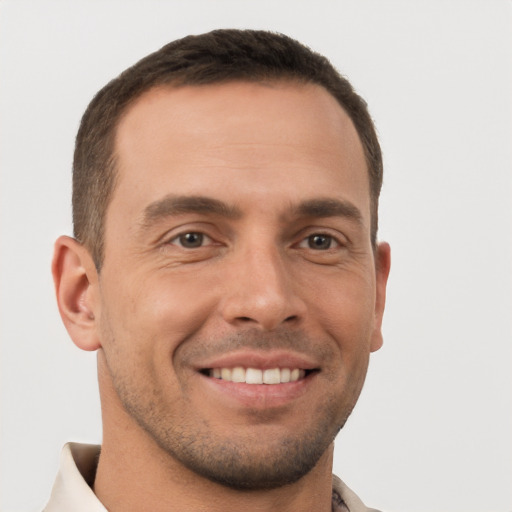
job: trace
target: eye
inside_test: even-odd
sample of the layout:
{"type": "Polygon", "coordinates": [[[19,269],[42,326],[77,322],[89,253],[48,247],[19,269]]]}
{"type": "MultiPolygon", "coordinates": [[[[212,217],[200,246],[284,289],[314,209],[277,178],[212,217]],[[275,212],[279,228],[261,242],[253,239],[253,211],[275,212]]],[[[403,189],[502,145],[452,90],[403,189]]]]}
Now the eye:
{"type": "Polygon", "coordinates": [[[334,247],[339,246],[339,244],[332,236],[324,234],[317,233],[309,236],[300,242],[299,247],[303,248],[307,248],[320,251],[330,249],[334,247]]]}
{"type": "Polygon", "coordinates": [[[172,239],[169,243],[188,249],[192,249],[201,247],[212,242],[211,238],[204,234],[199,232],[187,232],[179,235],[172,239]]]}

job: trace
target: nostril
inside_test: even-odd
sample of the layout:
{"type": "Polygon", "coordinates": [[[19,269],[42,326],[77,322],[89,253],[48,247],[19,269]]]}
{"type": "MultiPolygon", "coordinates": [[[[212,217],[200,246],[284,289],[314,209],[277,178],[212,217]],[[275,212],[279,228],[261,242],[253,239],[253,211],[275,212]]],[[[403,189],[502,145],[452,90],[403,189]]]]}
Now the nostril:
{"type": "Polygon", "coordinates": [[[287,317],[285,320],[285,322],[291,322],[297,320],[298,317],[295,315],[294,315],[287,317]]]}

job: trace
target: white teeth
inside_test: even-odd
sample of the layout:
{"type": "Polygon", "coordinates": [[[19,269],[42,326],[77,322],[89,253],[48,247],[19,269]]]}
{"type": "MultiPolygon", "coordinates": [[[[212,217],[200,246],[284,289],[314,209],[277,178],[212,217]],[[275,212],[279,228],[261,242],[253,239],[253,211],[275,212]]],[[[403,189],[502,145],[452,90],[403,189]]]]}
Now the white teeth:
{"type": "Polygon", "coordinates": [[[245,382],[246,380],[246,372],[244,368],[240,367],[236,367],[232,369],[231,376],[231,381],[234,382],[245,382]]]}
{"type": "Polygon", "coordinates": [[[280,377],[280,370],[277,368],[273,369],[270,369],[264,370],[263,375],[263,382],[266,384],[278,384],[281,382],[280,377]]]}
{"type": "Polygon", "coordinates": [[[282,369],[281,370],[280,379],[281,383],[285,383],[290,382],[290,373],[291,373],[290,369],[286,368],[282,369]]]}
{"type": "Polygon", "coordinates": [[[247,368],[246,373],[246,377],[245,382],[249,384],[262,384],[263,382],[263,374],[262,370],[258,369],[251,368],[247,368]]]}
{"type": "Polygon", "coordinates": [[[232,372],[230,368],[222,368],[221,371],[221,377],[224,381],[225,380],[231,381],[231,374],[232,372]]]}
{"type": "Polygon", "coordinates": [[[266,384],[270,385],[283,383],[294,382],[305,377],[306,374],[305,370],[296,368],[292,369],[286,368],[275,368],[262,370],[254,368],[233,367],[235,368],[213,368],[210,372],[210,376],[215,378],[237,383],[258,384],[266,384]]]}

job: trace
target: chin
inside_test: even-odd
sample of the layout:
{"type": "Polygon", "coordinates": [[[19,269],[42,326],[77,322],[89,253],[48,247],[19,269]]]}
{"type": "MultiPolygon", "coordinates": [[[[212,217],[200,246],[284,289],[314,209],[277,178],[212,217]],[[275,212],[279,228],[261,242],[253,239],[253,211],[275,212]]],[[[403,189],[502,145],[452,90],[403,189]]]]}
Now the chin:
{"type": "Polygon", "coordinates": [[[158,444],[173,458],[196,474],[213,482],[235,490],[268,490],[295,483],[306,475],[315,467],[331,445],[343,424],[335,428],[318,428],[311,433],[300,436],[292,435],[265,443],[264,436],[242,440],[228,439],[220,440],[208,435],[191,436],[185,435],[178,436],[174,433],[172,439],[161,439],[158,444]]]}

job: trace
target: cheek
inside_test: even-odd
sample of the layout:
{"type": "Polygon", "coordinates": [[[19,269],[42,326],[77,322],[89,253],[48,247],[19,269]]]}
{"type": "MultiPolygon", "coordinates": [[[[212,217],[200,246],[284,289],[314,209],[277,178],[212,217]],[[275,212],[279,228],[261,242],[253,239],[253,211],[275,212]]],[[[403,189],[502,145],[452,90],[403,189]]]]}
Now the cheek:
{"type": "Polygon", "coordinates": [[[373,328],[375,301],[375,286],[373,280],[366,277],[361,277],[354,275],[349,279],[333,279],[325,281],[313,296],[314,300],[310,304],[311,316],[319,321],[320,325],[346,350],[352,348],[366,350],[368,345],[373,328]]]}
{"type": "Polygon", "coordinates": [[[158,276],[141,279],[134,276],[129,282],[125,281],[117,286],[105,287],[102,310],[106,326],[103,330],[106,344],[109,338],[114,339],[117,346],[125,346],[124,350],[140,357],[142,351],[153,352],[156,357],[162,357],[172,353],[182,341],[202,327],[212,310],[215,300],[211,292],[215,287],[205,287],[203,281],[189,276],[167,276],[163,273],[158,273],[158,276]]]}
{"type": "Polygon", "coordinates": [[[177,343],[201,329],[215,307],[216,300],[214,290],[219,288],[212,283],[206,283],[197,276],[178,276],[174,275],[167,278],[163,275],[158,279],[147,281],[144,288],[134,301],[132,313],[137,316],[138,324],[145,324],[147,329],[160,336],[177,343]]]}

